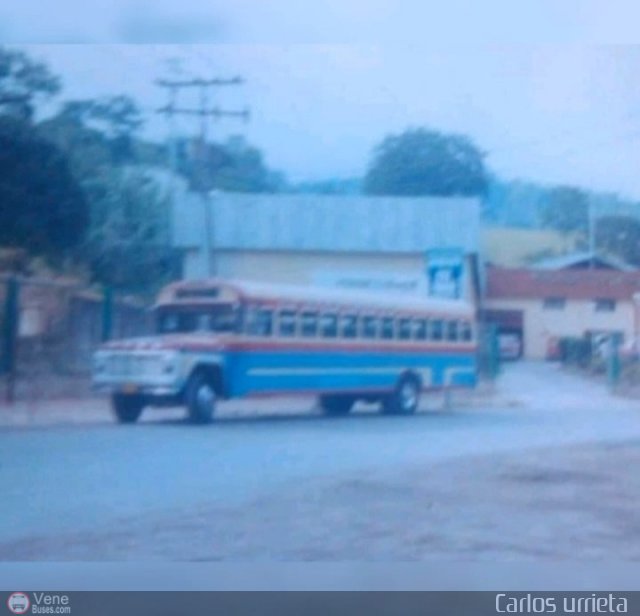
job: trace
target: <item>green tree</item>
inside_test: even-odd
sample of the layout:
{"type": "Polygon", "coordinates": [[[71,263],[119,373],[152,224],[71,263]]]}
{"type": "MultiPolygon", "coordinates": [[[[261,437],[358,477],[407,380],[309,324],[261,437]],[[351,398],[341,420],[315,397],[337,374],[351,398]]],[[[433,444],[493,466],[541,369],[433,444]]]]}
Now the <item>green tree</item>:
{"type": "Polygon", "coordinates": [[[169,212],[168,198],[151,175],[134,168],[104,168],[83,184],[91,203],[91,221],[84,245],[86,257],[95,280],[132,292],[153,292],[175,274],[175,259],[170,245],[169,212]]]}
{"type": "Polygon", "coordinates": [[[85,132],[92,132],[100,136],[109,149],[115,164],[131,161],[134,157],[134,151],[133,144],[135,136],[143,124],[142,115],[135,101],[127,96],[118,95],[99,99],[74,100],[66,102],[57,117],[59,123],[83,128],[85,132]]]}
{"type": "Polygon", "coordinates": [[[466,135],[448,134],[422,128],[405,130],[402,134],[388,136],[375,149],[364,181],[364,191],[369,194],[380,195],[418,195],[451,196],[456,195],[471,196],[483,194],[487,185],[487,174],[484,163],[484,154],[466,135]]]}
{"type": "Polygon", "coordinates": [[[46,64],[34,60],[21,51],[0,47],[0,113],[16,115],[25,119],[31,118],[38,103],[58,93],[61,86],[59,78],[51,73],[46,64]]]}
{"type": "Polygon", "coordinates": [[[589,195],[581,189],[569,186],[558,186],[551,189],[548,193],[541,217],[543,226],[555,229],[564,233],[578,232],[584,234],[588,233],[589,205],[589,195]]]}
{"type": "Polygon", "coordinates": [[[26,121],[10,116],[0,116],[0,244],[7,246],[25,248],[31,253],[54,257],[62,257],[70,254],[80,245],[89,217],[87,202],[83,193],[71,173],[66,157],[52,144],[38,135],[26,121]]]}
{"type": "Polygon", "coordinates": [[[40,135],[56,145],[69,159],[71,168],[77,179],[81,182],[102,168],[113,166],[113,158],[110,145],[104,134],[95,128],[88,126],[73,104],[71,108],[65,105],[59,113],[43,121],[36,126],[40,135]]]}
{"type": "Polygon", "coordinates": [[[291,185],[286,188],[287,192],[305,194],[340,195],[357,195],[362,194],[362,178],[329,178],[329,179],[313,181],[306,181],[291,185]]]}
{"type": "Polygon", "coordinates": [[[178,147],[178,168],[180,173],[186,177],[192,190],[207,191],[217,189],[232,192],[244,192],[255,193],[276,192],[283,189],[286,181],[283,175],[268,168],[261,151],[247,142],[244,138],[236,136],[221,144],[203,143],[198,140],[182,141],[178,147]]]}
{"type": "Polygon", "coordinates": [[[640,219],[628,216],[605,216],[597,219],[595,226],[595,242],[599,250],[619,258],[631,264],[640,266],[640,219]]]}
{"type": "Polygon", "coordinates": [[[137,164],[137,141],[134,133],[140,128],[139,114],[136,104],[124,97],[115,96],[108,99],[73,101],[66,103],[58,114],[40,125],[39,130],[68,154],[74,174],[87,197],[90,208],[90,224],[83,242],[83,254],[94,280],[134,292],[154,292],[174,271],[174,260],[169,238],[169,203],[152,171],[137,164]]]}

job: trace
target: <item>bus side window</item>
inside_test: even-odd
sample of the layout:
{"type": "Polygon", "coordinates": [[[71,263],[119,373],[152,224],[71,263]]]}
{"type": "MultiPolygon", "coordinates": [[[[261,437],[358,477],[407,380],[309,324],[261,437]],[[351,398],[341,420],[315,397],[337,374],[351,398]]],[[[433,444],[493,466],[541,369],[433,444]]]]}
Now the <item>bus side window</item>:
{"type": "Polygon", "coordinates": [[[392,339],[394,336],[394,319],[391,317],[385,317],[382,319],[381,338],[386,339],[392,339]]]}
{"type": "Polygon", "coordinates": [[[398,334],[399,340],[409,340],[411,337],[411,320],[408,318],[403,318],[399,320],[398,334]]]}
{"type": "Polygon", "coordinates": [[[378,321],[377,317],[369,316],[364,316],[362,320],[362,338],[373,339],[377,338],[378,321]]]}
{"type": "Polygon", "coordinates": [[[286,310],[288,311],[281,311],[279,315],[279,331],[281,336],[286,337],[291,337],[295,335],[296,331],[296,313],[293,311],[286,310]]]}
{"type": "Polygon", "coordinates": [[[439,318],[435,320],[431,321],[431,339],[435,341],[441,341],[443,338],[443,322],[439,318]]]}
{"type": "Polygon", "coordinates": [[[465,342],[468,342],[472,340],[472,334],[471,323],[467,321],[460,321],[460,339],[465,342]]]}
{"type": "Polygon", "coordinates": [[[323,314],[320,320],[320,336],[327,338],[335,338],[337,335],[337,318],[336,314],[323,314]]]}
{"type": "Polygon", "coordinates": [[[258,335],[258,310],[257,306],[247,305],[244,311],[244,332],[248,335],[258,335]]]}
{"type": "Polygon", "coordinates": [[[273,310],[262,308],[251,309],[247,330],[250,335],[263,336],[271,336],[273,329],[273,310]]]}
{"type": "Polygon", "coordinates": [[[344,315],[340,317],[341,323],[341,336],[345,338],[355,338],[357,334],[357,317],[354,315],[344,315]]]}
{"type": "Polygon", "coordinates": [[[318,317],[317,313],[306,312],[301,314],[301,335],[304,337],[316,337],[317,333],[318,325],[318,317]]]}
{"type": "Polygon", "coordinates": [[[415,319],[413,322],[413,338],[416,340],[427,340],[427,333],[428,321],[425,319],[415,319]]]}
{"type": "Polygon", "coordinates": [[[202,332],[213,331],[211,315],[207,314],[201,314],[196,316],[196,321],[194,331],[198,332],[202,332]]]}
{"type": "Polygon", "coordinates": [[[447,322],[446,330],[447,336],[448,341],[458,341],[458,322],[453,320],[447,322]]]}

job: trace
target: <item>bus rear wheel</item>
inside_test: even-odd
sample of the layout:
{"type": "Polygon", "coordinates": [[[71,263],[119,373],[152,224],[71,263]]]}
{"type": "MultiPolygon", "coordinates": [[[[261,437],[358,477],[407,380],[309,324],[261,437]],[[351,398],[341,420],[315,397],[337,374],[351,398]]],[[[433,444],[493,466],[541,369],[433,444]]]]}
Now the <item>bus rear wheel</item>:
{"type": "Polygon", "coordinates": [[[383,413],[391,415],[410,415],[415,413],[419,404],[420,390],[420,382],[418,378],[412,375],[408,375],[401,378],[393,392],[383,402],[383,413]]]}
{"type": "Polygon", "coordinates": [[[339,396],[334,395],[330,396],[321,396],[320,403],[321,408],[324,414],[328,416],[345,416],[351,411],[355,403],[354,397],[348,396],[339,396]]]}
{"type": "Polygon", "coordinates": [[[140,395],[114,394],[111,400],[112,409],[115,416],[119,423],[128,424],[134,423],[138,420],[144,409],[144,400],[140,395]]]}
{"type": "Polygon", "coordinates": [[[192,377],[187,387],[186,396],[186,401],[189,421],[195,424],[206,424],[212,421],[214,415],[217,395],[213,384],[204,373],[196,373],[192,377]]]}

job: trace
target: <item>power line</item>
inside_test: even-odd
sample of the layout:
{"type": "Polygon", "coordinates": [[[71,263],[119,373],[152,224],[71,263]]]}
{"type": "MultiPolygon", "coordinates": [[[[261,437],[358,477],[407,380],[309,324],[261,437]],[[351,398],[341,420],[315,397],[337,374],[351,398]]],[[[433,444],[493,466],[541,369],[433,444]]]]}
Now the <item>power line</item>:
{"type": "Polygon", "coordinates": [[[244,79],[237,75],[236,77],[223,79],[224,78],[214,78],[210,79],[196,78],[185,80],[178,80],[158,79],[156,82],[158,86],[172,88],[176,87],[180,88],[195,87],[212,87],[217,86],[240,85],[244,84],[244,79]]]}
{"type": "Polygon", "coordinates": [[[204,215],[204,246],[205,270],[208,276],[214,275],[216,270],[212,252],[212,228],[213,222],[211,214],[210,199],[204,179],[206,170],[206,148],[208,123],[210,119],[233,118],[249,121],[250,113],[248,109],[238,110],[229,110],[210,105],[210,93],[214,88],[232,86],[238,86],[244,84],[244,78],[237,76],[230,78],[222,78],[218,77],[206,78],[199,77],[187,79],[158,79],[155,84],[167,91],[167,103],[155,111],[166,116],[169,130],[171,167],[174,174],[178,174],[177,165],[176,140],[174,120],[176,116],[196,117],[200,119],[200,147],[196,148],[196,188],[201,196],[204,215]],[[199,104],[195,107],[182,107],[178,105],[178,99],[182,90],[192,90],[197,89],[199,96],[199,104]]]}
{"type": "Polygon", "coordinates": [[[250,112],[248,109],[240,110],[223,110],[216,107],[208,109],[198,108],[184,108],[168,106],[164,106],[156,110],[160,113],[187,115],[218,118],[225,117],[234,117],[243,119],[248,122],[250,116],[250,112]]]}
{"type": "Polygon", "coordinates": [[[201,117],[200,135],[202,142],[206,141],[208,123],[207,118],[237,118],[248,121],[250,116],[249,109],[237,110],[228,110],[209,106],[209,98],[210,92],[213,88],[229,86],[238,86],[246,83],[240,75],[230,78],[214,78],[168,79],[164,78],[156,80],[156,85],[166,90],[168,96],[166,104],[156,111],[165,115],[169,122],[171,131],[173,127],[171,126],[174,116],[183,115],[201,117]],[[199,93],[199,105],[195,108],[182,107],[178,106],[178,98],[181,91],[197,89],[199,93]]]}

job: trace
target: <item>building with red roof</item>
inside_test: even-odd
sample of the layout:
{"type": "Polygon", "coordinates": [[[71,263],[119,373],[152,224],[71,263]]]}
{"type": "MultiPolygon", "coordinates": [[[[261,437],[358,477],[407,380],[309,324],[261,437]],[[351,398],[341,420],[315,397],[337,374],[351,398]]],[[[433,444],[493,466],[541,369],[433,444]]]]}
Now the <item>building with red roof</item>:
{"type": "Polygon", "coordinates": [[[486,320],[496,323],[503,338],[519,339],[522,353],[525,357],[541,359],[551,355],[561,337],[616,333],[627,343],[636,340],[640,324],[638,311],[640,299],[640,270],[618,269],[600,266],[592,268],[535,269],[487,267],[486,291],[483,313],[486,320]]]}

